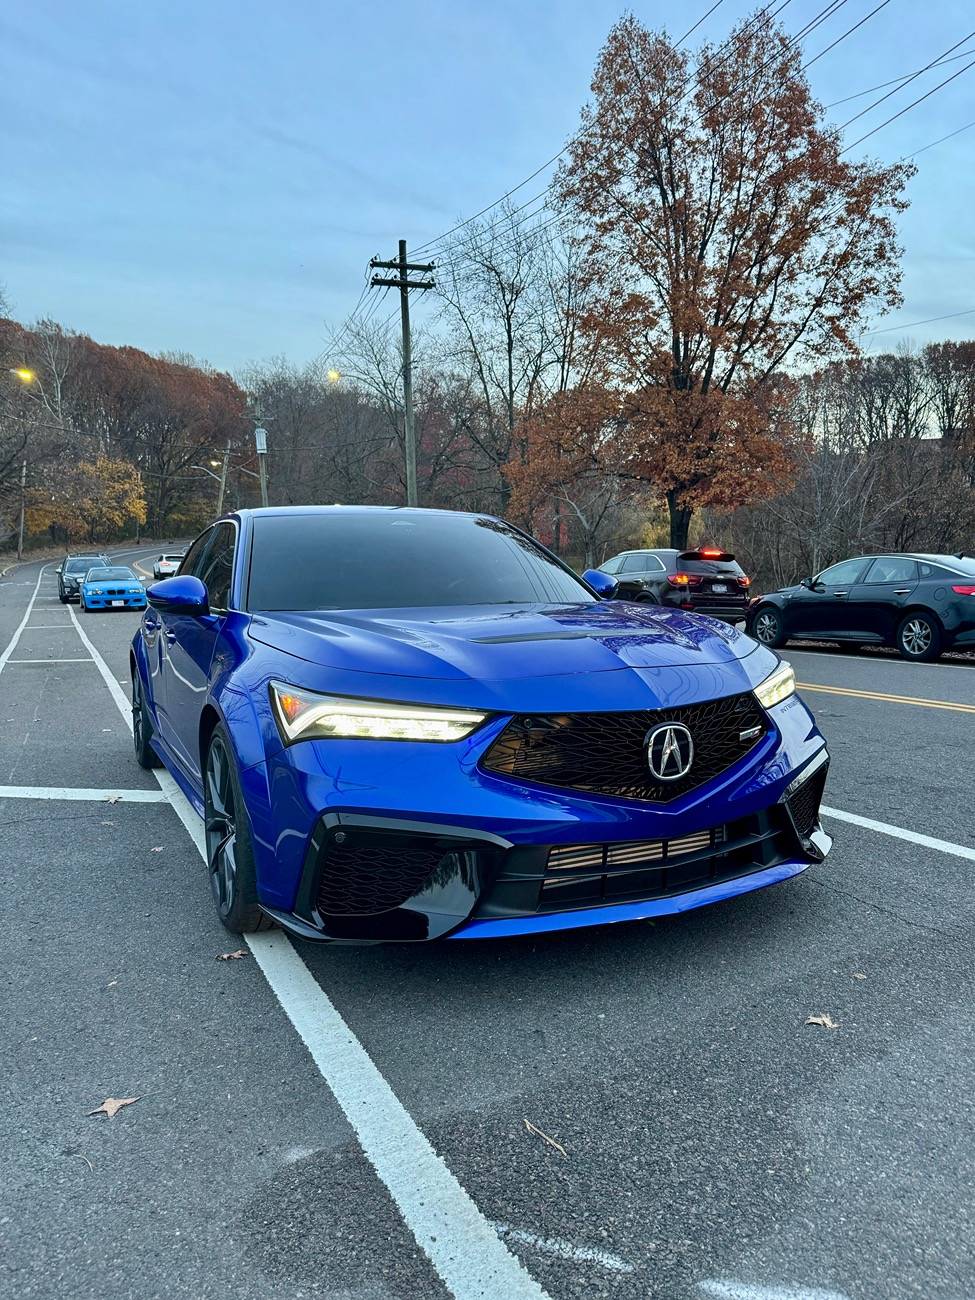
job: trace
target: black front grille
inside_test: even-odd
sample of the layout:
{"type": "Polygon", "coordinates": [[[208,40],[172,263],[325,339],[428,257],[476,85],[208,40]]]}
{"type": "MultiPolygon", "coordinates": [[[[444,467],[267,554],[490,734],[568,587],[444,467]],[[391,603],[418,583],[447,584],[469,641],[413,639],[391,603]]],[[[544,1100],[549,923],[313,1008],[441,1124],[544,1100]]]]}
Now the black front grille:
{"type": "Polygon", "coordinates": [[[598,794],[665,803],[715,778],[753,748],[767,731],[766,716],[750,691],[742,694],[671,709],[651,711],[518,716],[512,720],[483,757],[482,766],[489,771],[515,778],[598,794]],[[689,773],[678,781],[658,782],[651,774],[647,760],[647,737],[656,726],[675,721],[690,729],[694,745],[694,759],[689,773]]]}
{"type": "Polygon", "coordinates": [[[819,768],[792,792],[786,800],[797,830],[802,837],[807,837],[814,828],[818,818],[819,809],[824,790],[828,767],[828,763],[822,763],[819,768]]]}

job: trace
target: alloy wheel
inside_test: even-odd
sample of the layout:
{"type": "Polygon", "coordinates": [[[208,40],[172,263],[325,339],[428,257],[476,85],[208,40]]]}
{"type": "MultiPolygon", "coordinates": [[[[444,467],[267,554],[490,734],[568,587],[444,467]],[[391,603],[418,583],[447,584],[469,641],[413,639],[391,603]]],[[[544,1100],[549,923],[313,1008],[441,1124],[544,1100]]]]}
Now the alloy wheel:
{"type": "Polygon", "coordinates": [[[229,756],[220,737],[215,737],[208,750],[205,786],[205,833],[211,889],[220,915],[225,917],[231,910],[235,900],[237,867],[236,854],[236,803],[229,756]]]}
{"type": "Polygon", "coordinates": [[[755,622],[755,634],[758,640],[768,644],[774,641],[778,634],[778,622],[774,615],[766,612],[759,615],[755,622]]]}
{"type": "Polygon", "coordinates": [[[132,677],[132,711],[133,737],[137,755],[141,751],[144,738],[144,721],[142,705],[141,685],[137,671],[132,677]]]}
{"type": "Polygon", "coordinates": [[[932,629],[926,620],[919,618],[914,618],[904,625],[901,636],[903,647],[908,654],[915,657],[920,656],[928,651],[932,642],[932,629]]]}

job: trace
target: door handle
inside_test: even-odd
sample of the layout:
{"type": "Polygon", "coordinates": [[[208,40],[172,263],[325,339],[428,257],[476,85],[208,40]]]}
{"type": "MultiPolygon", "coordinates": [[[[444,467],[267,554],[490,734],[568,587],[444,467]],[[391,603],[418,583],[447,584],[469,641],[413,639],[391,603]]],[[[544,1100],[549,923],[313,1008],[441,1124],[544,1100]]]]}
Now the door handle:
{"type": "Polygon", "coordinates": [[[905,595],[910,593],[911,588],[905,588],[901,589],[895,589],[892,593],[896,596],[900,596],[905,595]]]}
{"type": "Polygon", "coordinates": [[[842,598],[848,595],[848,591],[836,591],[832,594],[837,598],[842,598]]]}
{"type": "Polygon", "coordinates": [[[176,640],[176,636],[175,632],[170,629],[166,629],[165,635],[167,642],[172,643],[176,640]]]}

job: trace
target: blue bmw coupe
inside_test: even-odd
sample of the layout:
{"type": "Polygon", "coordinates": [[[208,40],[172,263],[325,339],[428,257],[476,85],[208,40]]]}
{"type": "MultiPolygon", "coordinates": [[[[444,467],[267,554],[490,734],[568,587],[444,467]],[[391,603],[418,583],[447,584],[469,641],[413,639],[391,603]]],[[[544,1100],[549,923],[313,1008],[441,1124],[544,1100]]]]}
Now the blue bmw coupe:
{"type": "Polygon", "coordinates": [[[828,761],[824,739],[796,691],[791,667],[747,636],[709,617],[605,598],[522,531],[497,518],[445,511],[372,507],[293,507],[240,511],[221,519],[194,541],[175,576],[156,583],[130,653],[135,751],[144,768],[164,763],[204,820],[210,882],[220,920],[237,933],[277,923],[301,937],[348,942],[480,938],[527,934],[680,912],[786,880],[823,858],[832,843],[818,820],[828,761]]]}

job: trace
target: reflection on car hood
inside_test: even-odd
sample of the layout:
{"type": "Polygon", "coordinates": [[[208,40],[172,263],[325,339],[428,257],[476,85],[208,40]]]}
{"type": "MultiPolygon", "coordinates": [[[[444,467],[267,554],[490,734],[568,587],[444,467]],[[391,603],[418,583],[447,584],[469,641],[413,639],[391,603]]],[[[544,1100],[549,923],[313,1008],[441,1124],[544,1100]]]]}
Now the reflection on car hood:
{"type": "Polygon", "coordinates": [[[631,668],[694,667],[737,663],[757,650],[756,642],[723,623],[675,610],[616,602],[565,606],[477,606],[399,610],[253,614],[249,634],[254,640],[315,664],[342,670],[422,678],[489,681],[586,674],[631,668]]]}

